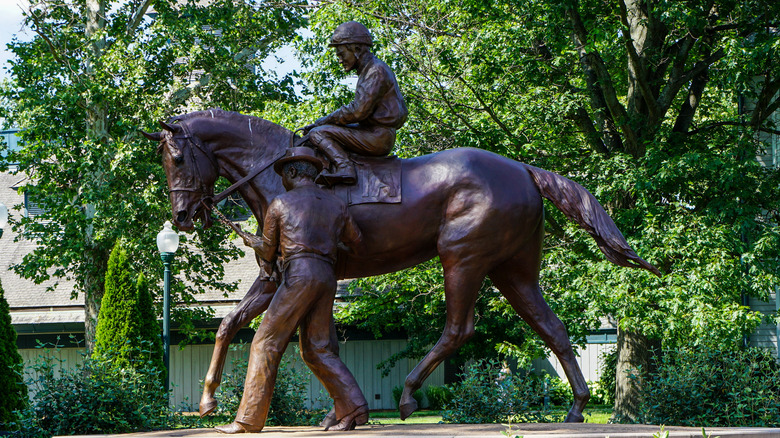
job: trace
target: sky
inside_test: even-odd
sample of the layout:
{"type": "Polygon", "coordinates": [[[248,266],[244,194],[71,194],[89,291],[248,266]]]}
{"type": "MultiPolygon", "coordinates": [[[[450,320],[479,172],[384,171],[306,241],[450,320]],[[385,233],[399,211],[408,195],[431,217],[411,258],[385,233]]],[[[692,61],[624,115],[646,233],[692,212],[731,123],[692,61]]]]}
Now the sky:
{"type": "Polygon", "coordinates": [[[0,69],[0,78],[4,78],[8,77],[6,69],[8,67],[7,62],[12,54],[7,50],[6,45],[11,42],[13,36],[18,34],[21,39],[29,38],[29,35],[23,32],[22,25],[23,18],[22,13],[22,9],[28,3],[24,0],[0,0],[0,48],[2,51],[0,57],[1,68],[0,69]]]}

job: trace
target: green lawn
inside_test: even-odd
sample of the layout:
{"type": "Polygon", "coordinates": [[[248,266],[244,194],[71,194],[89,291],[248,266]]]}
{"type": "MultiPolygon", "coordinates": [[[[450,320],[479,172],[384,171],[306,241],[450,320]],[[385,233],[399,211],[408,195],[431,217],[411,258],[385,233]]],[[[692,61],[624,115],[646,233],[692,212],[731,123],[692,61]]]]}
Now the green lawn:
{"type": "MultiPolygon", "coordinates": [[[[370,413],[369,421],[373,424],[411,424],[440,423],[442,417],[438,411],[427,411],[424,410],[413,413],[411,417],[402,422],[397,411],[375,411],[370,413]]],[[[603,424],[607,424],[612,412],[612,406],[594,406],[586,408],[584,414],[586,423],[603,424]]],[[[556,410],[561,416],[565,416],[567,409],[560,408],[560,413],[556,410]]]]}
{"type": "Polygon", "coordinates": [[[396,409],[395,411],[376,411],[370,412],[369,419],[371,424],[412,424],[435,423],[441,422],[441,414],[437,411],[422,410],[412,413],[412,415],[404,421],[400,421],[399,413],[396,409]]]}

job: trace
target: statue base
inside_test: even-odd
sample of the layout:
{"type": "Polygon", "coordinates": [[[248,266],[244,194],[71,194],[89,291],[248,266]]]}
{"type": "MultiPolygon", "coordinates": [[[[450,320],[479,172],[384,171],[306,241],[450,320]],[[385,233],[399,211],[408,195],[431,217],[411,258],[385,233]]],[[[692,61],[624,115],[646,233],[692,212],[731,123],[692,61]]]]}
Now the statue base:
{"type": "MultiPolygon", "coordinates": [[[[529,438],[603,438],[607,435],[611,438],[651,438],[660,432],[660,426],[648,425],[548,423],[526,423],[509,425],[493,424],[468,425],[464,424],[394,424],[388,425],[368,424],[347,432],[325,432],[319,427],[267,427],[260,433],[242,434],[238,436],[256,436],[262,438],[303,438],[320,437],[375,438],[386,437],[401,438],[426,437],[481,438],[485,437],[508,438],[522,437],[529,438]]],[[[730,428],[714,427],[705,429],[707,436],[718,437],[780,438],[780,428],[730,428]]],[[[211,429],[185,429],[179,430],[127,434],[122,437],[154,438],[171,437],[204,438],[224,438],[228,436],[211,429]]],[[[669,432],[669,438],[702,438],[702,428],[666,426],[664,430],[669,432]]],[[[100,438],[101,435],[90,435],[89,438],[100,438]]]]}

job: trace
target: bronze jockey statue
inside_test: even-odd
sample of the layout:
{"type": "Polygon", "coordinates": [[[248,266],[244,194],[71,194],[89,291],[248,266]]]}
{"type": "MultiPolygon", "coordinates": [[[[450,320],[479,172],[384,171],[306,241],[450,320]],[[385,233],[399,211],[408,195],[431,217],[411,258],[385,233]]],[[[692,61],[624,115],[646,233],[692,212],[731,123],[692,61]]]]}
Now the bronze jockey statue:
{"type": "Polygon", "coordinates": [[[331,430],[349,430],[368,421],[368,405],[354,377],[334,351],[335,334],[332,330],[332,312],[337,283],[334,269],[339,243],[343,243],[354,252],[362,245],[362,237],[344,202],[316,185],[314,180],[324,165],[312,149],[305,147],[291,148],[274,166],[288,192],[276,197],[270,204],[264,220],[261,244],[245,241],[260,255],[265,271],[271,276],[277,257],[281,258],[281,283],[265,314],[252,343],[243,396],[234,423],[216,428],[221,433],[257,432],[263,429],[268,413],[280,360],[295,329],[300,327],[300,345],[303,358],[334,400],[335,420],[329,424],[331,430]]]}
{"type": "Polygon", "coordinates": [[[357,70],[358,78],[354,101],[304,127],[304,131],[309,132],[311,142],[321,150],[333,164],[334,171],[324,170],[316,179],[317,183],[331,186],[335,184],[356,184],[356,171],[345,150],[366,156],[385,156],[389,154],[395,142],[396,132],[406,121],[408,112],[393,71],[385,63],[375,57],[369,50],[373,43],[371,35],[367,28],[358,22],[351,21],[339,25],[334,32],[329,46],[335,48],[337,58],[346,71],[357,70]]]}

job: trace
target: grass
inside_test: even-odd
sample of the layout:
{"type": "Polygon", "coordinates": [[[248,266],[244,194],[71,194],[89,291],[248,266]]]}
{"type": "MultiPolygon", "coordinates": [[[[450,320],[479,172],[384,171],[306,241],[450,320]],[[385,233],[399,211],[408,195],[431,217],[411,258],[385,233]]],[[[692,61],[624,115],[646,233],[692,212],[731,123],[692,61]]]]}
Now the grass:
{"type": "Polygon", "coordinates": [[[404,421],[400,420],[399,412],[396,410],[391,410],[387,411],[371,411],[369,417],[370,423],[375,424],[421,424],[440,423],[442,418],[439,411],[422,410],[412,413],[412,415],[404,421]]]}
{"type": "MultiPolygon", "coordinates": [[[[442,417],[439,411],[428,411],[424,410],[415,412],[406,421],[400,421],[398,410],[389,410],[387,411],[371,411],[369,419],[372,424],[424,424],[437,423],[441,422],[442,417]]],[[[612,406],[608,405],[598,405],[587,407],[584,413],[586,423],[599,424],[607,424],[612,414],[612,406]]],[[[558,414],[564,418],[568,410],[564,406],[554,410],[558,414]]]]}

